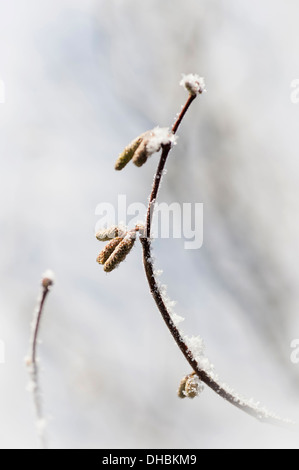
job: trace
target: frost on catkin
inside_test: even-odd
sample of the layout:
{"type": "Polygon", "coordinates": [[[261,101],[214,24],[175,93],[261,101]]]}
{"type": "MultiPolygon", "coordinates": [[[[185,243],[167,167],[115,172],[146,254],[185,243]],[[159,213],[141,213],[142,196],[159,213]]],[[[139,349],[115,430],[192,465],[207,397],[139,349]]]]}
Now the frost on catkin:
{"type": "Polygon", "coordinates": [[[169,128],[163,128],[157,127],[144,134],[144,138],[142,143],[136,152],[132,161],[135,165],[139,167],[146,163],[147,159],[152,155],[157,152],[159,152],[164,145],[175,145],[177,139],[176,137],[169,128]]]}
{"type": "Polygon", "coordinates": [[[125,229],[115,225],[105,229],[103,229],[96,233],[96,238],[100,241],[101,241],[105,242],[115,238],[116,237],[124,237],[126,233],[125,229]]]}
{"type": "Polygon", "coordinates": [[[122,170],[132,158],[132,162],[138,167],[141,167],[153,153],[160,151],[163,145],[174,145],[176,142],[176,138],[174,134],[167,128],[163,128],[157,127],[153,129],[145,132],[138,137],[129,144],[119,156],[116,162],[115,167],[116,170],[122,170]]]}

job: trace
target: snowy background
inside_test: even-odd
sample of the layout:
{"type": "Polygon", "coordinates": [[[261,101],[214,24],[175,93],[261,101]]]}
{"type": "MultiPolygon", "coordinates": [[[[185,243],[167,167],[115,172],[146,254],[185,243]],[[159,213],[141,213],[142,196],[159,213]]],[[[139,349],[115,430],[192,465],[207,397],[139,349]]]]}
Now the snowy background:
{"type": "Polygon", "coordinates": [[[116,156],[133,137],[157,125],[169,126],[187,97],[179,84],[182,72],[204,75],[208,92],[194,103],[179,132],[180,139],[169,160],[159,200],[169,202],[204,202],[204,247],[198,251],[184,250],[184,240],[156,240],[154,250],[171,298],[178,301],[176,312],[185,317],[184,332],[204,337],[208,355],[222,378],[239,392],[256,399],[282,416],[299,421],[299,365],[290,363],[291,341],[299,336],[299,162],[299,106],[291,103],[291,81],[299,77],[299,4],[294,0],[239,1],[235,0],[42,0],[0,2],[0,79],[5,83],[6,101],[0,105],[1,210],[0,214],[1,246],[0,340],[5,342],[5,364],[0,364],[0,448],[35,448],[39,445],[35,430],[32,398],[26,390],[28,379],[23,360],[27,353],[31,320],[43,271],[50,268],[56,273],[56,283],[46,305],[40,350],[44,409],[49,420],[48,435],[51,448],[298,448],[297,426],[292,432],[262,425],[206,390],[197,400],[179,400],[175,394],[180,380],[190,370],[166,329],[149,294],[142,267],[140,246],[136,246],[124,266],[107,276],[95,262],[101,245],[94,238],[95,208],[101,201],[116,204],[118,194],[126,194],[128,202],[146,203],[158,157],[154,155],[141,170],[131,165],[118,174],[113,168],[116,156]]]}

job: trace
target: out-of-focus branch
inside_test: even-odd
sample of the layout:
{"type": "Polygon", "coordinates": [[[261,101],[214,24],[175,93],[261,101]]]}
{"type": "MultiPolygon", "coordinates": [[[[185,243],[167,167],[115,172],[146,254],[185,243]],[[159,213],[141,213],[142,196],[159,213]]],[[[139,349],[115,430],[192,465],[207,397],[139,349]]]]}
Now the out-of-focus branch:
{"type": "Polygon", "coordinates": [[[46,449],[47,447],[45,432],[45,420],[43,415],[40,390],[39,385],[38,363],[37,356],[38,339],[43,311],[46,299],[54,282],[54,277],[52,271],[47,271],[44,275],[41,284],[41,293],[34,316],[32,324],[32,334],[30,342],[30,349],[28,357],[26,359],[26,363],[30,376],[31,381],[29,387],[33,394],[34,405],[37,420],[36,424],[41,443],[42,448],[46,449]]]}

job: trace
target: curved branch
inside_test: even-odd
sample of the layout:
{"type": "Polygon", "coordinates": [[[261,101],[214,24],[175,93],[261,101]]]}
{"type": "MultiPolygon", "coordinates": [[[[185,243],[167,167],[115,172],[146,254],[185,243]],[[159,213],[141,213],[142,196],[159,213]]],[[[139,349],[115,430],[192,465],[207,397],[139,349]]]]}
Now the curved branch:
{"type": "Polygon", "coordinates": [[[281,424],[284,422],[281,419],[263,409],[260,409],[250,404],[227,390],[213,378],[209,373],[202,369],[200,367],[194,358],[191,350],[189,350],[178,328],[176,327],[166,306],[157,281],[155,277],[151,253],[151,239],[145,238],[140,238],[143,248],[143,259],[146,275],[150,288],[151,293],[162,316],[168,328],[179,348],[190,365],[201,381],[204,383],[220,396],[233,405],[248,414],[262,422],[273,424],[281,424]]]}
{"type": "MultiPolygon", "coordinates": [[[[180,332],[172,320],[171,315],[166,306],[157,281],[155,277],[151,249],[151,234],[152,216],[164,168],[171,148],[170,144],[163,146],[161,155],[154,181],[147,211],[146,228],[145,234],[141,235],[140,239],[143,247],[143,261],[146,275],[151,293],[162,316],[170,332],[185,358],[199,378],[203,382],[220,396],[234,406],[262,422],[273,424],[277,424],[288,423],[263,409],[261,409],[247,401],[230,392],[205,370],[201,368],[193,356],[192,352],[188,347],[183,338],[180,332]]],[[[172,128],[172,133],[176,133],[185,115],[191,104],[197,95],[190,95],[186,103],[172,128]]]]}

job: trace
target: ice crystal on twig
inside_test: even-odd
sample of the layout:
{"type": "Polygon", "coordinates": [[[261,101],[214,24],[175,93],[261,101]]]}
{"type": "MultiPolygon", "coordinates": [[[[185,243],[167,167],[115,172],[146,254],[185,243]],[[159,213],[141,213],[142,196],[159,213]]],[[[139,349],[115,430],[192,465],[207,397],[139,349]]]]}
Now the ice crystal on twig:
{"type": "Polygon", "coordinates": [[[177,136],[174,135],[169,129],[170,128],[165,128],[155,127],[151,132],[151,133],[148,144],[147,145],[147,149],[150,155],[156,152],[160,151],[161,147],[167,145],[176,145],[177,140],[177,136]]]}

